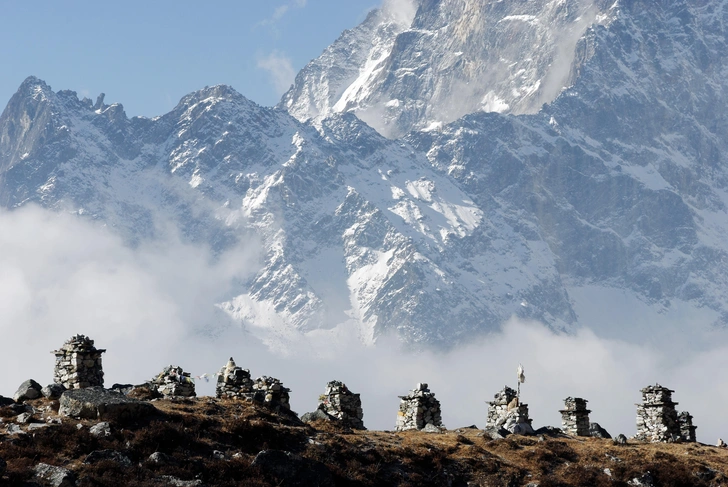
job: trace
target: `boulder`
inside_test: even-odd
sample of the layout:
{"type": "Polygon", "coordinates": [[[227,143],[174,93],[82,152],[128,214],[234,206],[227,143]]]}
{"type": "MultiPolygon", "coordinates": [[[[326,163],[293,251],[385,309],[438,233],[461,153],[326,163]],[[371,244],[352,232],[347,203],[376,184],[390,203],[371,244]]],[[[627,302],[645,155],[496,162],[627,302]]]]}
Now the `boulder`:
{"type": "Polygon", "coordinates": [[[175,477],[167,475],[159,477],[159,479],[163,484],[175,487],[201,487],[204,485],[202,481],[198,479],[196,480],[185,481],[175,477]]]}
{"type": "Polygon", "coordinates": [[[334,479],[328,468],[322,463],[309,459],[304,458],[291,452],[276,450],[263,450],[256,455],[252,465],[260,468],[266,475],[274,477],[279,483],[291,486],[305,486],[316,485],[322,487],[334,486],[334,479]]]}
{"type": "Polygon", "coordinates": [[[92,464],[103,460],[107,460],[115,462],[123,466],[128,467],[132,466],[131,460],[126,456],[120,452],[113,450],[96,450],[87,455],[83,462],[85,464],[92,464]]]}
{"type": "Polygon", "coordinates": [[[32,414],[28,412],[24,412],[16,417],[15,420],[18,424],[26,424],[31,423],[33,419],[33,415],[32,414]]]}
{"type": "Polygon", "coordinates": [[[618,436],[614,438],[613,443],[616,445],[626,445],[627,443],[627,437],[623,434],[619,434],[618,436]]]}
{"type": "Polygon", "coordinates": [[[56,399],[60,398],[63,393],[67,390],[62,384],[58,384],[54,383],[55,384],[50,384],[42,388],[41,392],[44,397],[51,399],[56,399]]]}
{"type": "Polygon", "coordinates": [[[314,421],[320,420],[327,421],[332,421],[336,418],[334,418],[322,410],[317,408],[315,411],[306,413],[301,416],[301,420],[305,423],[310,423],[314,421]]]}
{"type": "Polygon", "coordinates": [[[43,463],[40,463],[34,467],[35,479],[37,481],[42,485],[50,487],[76,487],[76,477],[74,473],[67,469],[43,463]]]}
{"type": "Polygon", "coordinates": [[[606,439],[612,439],[611,435],[603,428],[597,423],[593,422],[589,424],[589,432],[591,437],[606,439]]]}
{"type": "Polygon", "coordinates": [[[442,433],[443,429],[430,423],[429,423],[425,425],[425,426],[421,431],[425,432],[426,433],[442,433]]]}
{"type": "Polygon", "coordinates": [[[36,399],[42,396],[41,389],[42,391],[42,386],[35,381],[31,379],[22,383],[16,392],[13,398],[15,402],[22,402],[28,400],[36,399]]]}
{"type": "Polygon", "coordinates": [[[0,407],[8,406],[11,405],[15,404],[15,401],[11,398],[0,396],[0,407]]]}
{"type": "Polygon", "coordinates": [[[59,415],[76,418],[113,420],[133,420],[156,413],[156,408],[150,403],[130,398],[119,393],[108,391],[100,387],[90,387],[90,388],[70,390],[63,393],[60,399],[59,415]]]}
{"type": "Polygon", "coordinates": [[[148,462],[153,463],[159,465],[173,465],[177,463],[175,459],[169,455],[162,452],[153,452],[148,458],[148,462]]]}
{"type": "Polygon", "coordinates": [[[509,431],[501,427],[487,426],[484,430],[482,435],[485,437],[490,438],[494,440],[504,439],[511,434],[509,431]]]}
{"type": "Polygon", "coordinates": [[[110,422],[100,422],[89,429],[89,433],[93,436],[100,437],[106,437],[111,435],[111,431],[110,422]]]}

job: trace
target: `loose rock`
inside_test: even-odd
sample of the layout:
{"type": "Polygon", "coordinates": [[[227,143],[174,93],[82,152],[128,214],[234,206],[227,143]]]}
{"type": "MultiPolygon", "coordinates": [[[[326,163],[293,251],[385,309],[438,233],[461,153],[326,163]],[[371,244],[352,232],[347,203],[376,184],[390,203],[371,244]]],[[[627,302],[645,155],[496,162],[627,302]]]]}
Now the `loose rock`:
{"type": "Polygon", "coordinates": [[[626,445],[627,443],[627,437],[623,434],[619,434],[618,436],[614,438],[613,443],[616,445],[626,445]]]}
{"type": "Polygon", "coordinates": [[[15,402],[23,402],[27,400],[37,399],[43,394],[41,393],[42,387],[35,380],[30,379],[22,383],[14,395],[13,398],[15,402]]]}
{"type": "Polygon", "coordinates": [[[89,433],[93,436],[100,437],[107,437],[111,435],[111,427],[109,422],[100,422],[89,429],[89,433]]]}
{"type": "Polygon", "coordinates": [[[84,460],[83,463],[88,464],[92,464],[104,460],[108,460],[113,461],[123,466],[130,467],[132,464],[131,460],[126,456],[120,452],[113,450],[99,450],[90,453],[84,460]]]}
{"type": "Polygon", "coordinates": [[[42,395],[47,398],[52,399],[56,399],[60,398],[63,393],[67,389],[61,384],[51,384],[44,387],[41,391],[42,395]]]}
{"type": "Polygon", "coordinates": [[[74,473],[67,469],[43,463],[39,463],[34,469],[35,477],[41,484],[50,487],[74,487],[76,484],[76,477],[74,473]]]}

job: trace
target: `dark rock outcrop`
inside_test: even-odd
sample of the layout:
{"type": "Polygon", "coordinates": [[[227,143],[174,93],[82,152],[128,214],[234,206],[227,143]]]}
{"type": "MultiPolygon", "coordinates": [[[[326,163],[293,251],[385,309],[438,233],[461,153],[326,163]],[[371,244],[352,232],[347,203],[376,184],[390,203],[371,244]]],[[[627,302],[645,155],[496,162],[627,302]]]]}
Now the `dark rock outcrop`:
{"type": "Polygon", "coordinates": [[[127,397],[122,394],[109,391],[99,387],[90,388],[67,391],[61,396],[59,413],[63,416],[88,419],[119,420],[128,420],[135,419],[153,414],[157,410],[152,404],[127,397]]]}

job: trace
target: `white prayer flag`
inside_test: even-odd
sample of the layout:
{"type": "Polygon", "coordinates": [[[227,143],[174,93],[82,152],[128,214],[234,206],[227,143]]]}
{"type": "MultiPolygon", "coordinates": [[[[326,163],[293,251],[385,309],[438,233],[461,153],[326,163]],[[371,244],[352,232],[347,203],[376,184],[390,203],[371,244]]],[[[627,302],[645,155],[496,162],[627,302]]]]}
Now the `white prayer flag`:
{"type": "Polygon", "coordinates": [[[525,381],[525,377],[524,370],[523,366],[519,363],[517,374],[518,382],[520,383],[524,383],[525,381]]]}

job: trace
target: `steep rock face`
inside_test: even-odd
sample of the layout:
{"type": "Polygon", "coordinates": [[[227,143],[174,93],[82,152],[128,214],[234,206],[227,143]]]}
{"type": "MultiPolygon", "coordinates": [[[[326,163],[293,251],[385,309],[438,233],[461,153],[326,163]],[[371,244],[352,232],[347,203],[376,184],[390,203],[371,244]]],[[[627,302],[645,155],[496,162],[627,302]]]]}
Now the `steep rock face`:
{"type": "Polygon", "coordinates": [[[330,113],[351,111],[385,136],[398,137],[414,129],[422,129],[453,121],[467,114],[479,111],[520,114],[537,112],[544,103],[551,102],[571,81],[575,46],[587,28],[594,23],[609,22],[613,1],[555,0],[518,1],[472,0],[421,0],[413,18],[399,17],[399,23],[392,21],[391,8],[386,6],[370,15],[363,24],[347,32],[320,56],[301,71],[292,89],[284,97],[280,105],[301,120],[313,119],[330,113]]]}
{"type": "Polygon", "coordinates": [[[578,77],[574,85],[538,115],[511,117],[483,114],[469,116],[439,131],[411,134],[408,139],[427,154],[434,166],[454,177],[479,205],[494,198],[513,223],[527,228],[531,225],[554,254],[557,268],[569,288],[597,285],[631,290],[667,315],[674,300],[691,301],[699,308],[712,310],[715,323],[726,324],[725,277],[727,216],[725,158],[727,137],[725,107],[727,91],[724,23],[728,18],[725,1],[697,5],[684,2],[617,2],[610,26],[590,28],[576,47],[578,77]]]}

